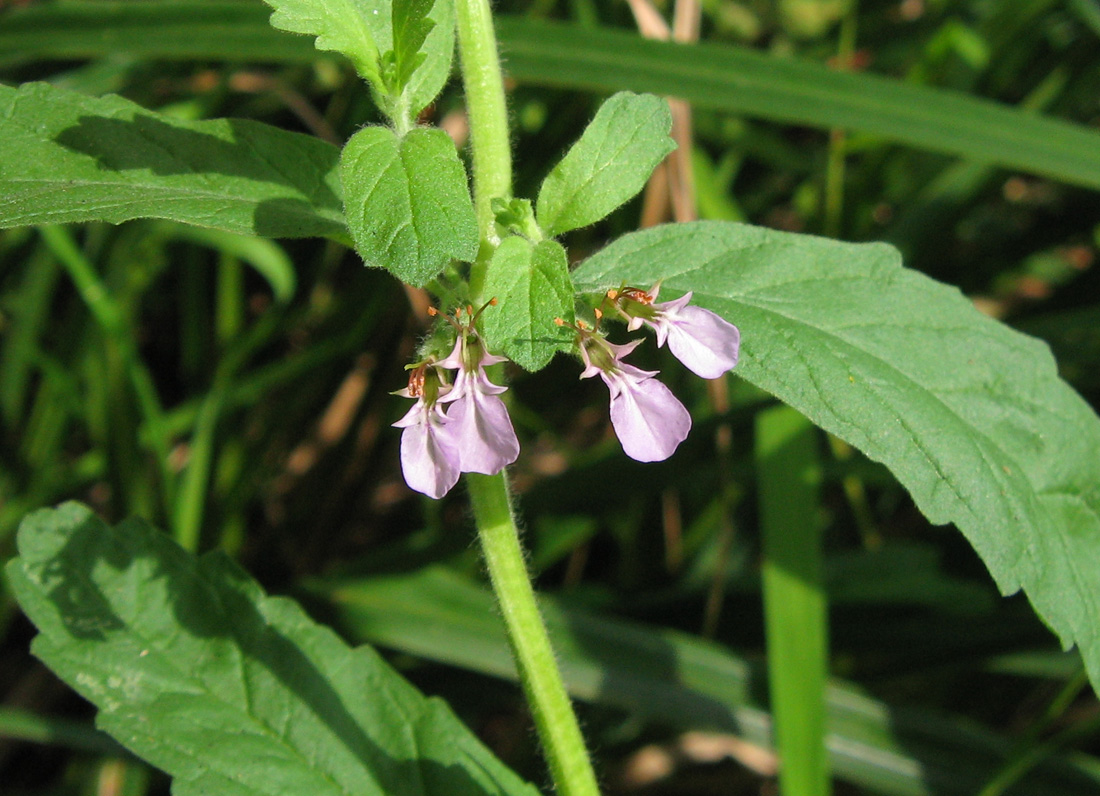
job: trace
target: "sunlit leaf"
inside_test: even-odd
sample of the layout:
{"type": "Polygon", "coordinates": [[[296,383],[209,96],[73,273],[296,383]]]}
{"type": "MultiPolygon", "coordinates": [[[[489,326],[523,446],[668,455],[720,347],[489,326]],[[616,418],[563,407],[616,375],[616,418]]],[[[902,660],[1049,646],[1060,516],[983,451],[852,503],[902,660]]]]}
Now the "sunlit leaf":
{"type": "Polygon", "coordinates": [[[341,174],[348,222],[358,251],[368,265],[385,268],[403,281],[420,287],[435,277],[453,259],[470,261],[476,255],[478,236],[476,221],[465,172],[452,140],[442,130],[419,128],[400,138],[388,128],[367,126],[349,140],[341,156],[341,174]]]}
{"type": "Polygon", "coordinates": [[[313,796],[470,796],[537,793],[499,763],[440,701],[426,699],[367,647],[352,649],[329,630],[311,621],[293,601],[265,596],[259,586],[225,556],[216,553],[197,560],[140,519],[109,527],[79,504],[30,514],[19,531],[19,556],[6,570],[21,605],[40,631],[32,650],[54,671],[99,708],[97,723],[124,745],[176,777],[172,793],[182,796],[218,793],[239,796],[306,794],[313,796]]]}
{"type": "Polygon", "coordinates": [[[156,217],[234,232],[276,237],[325,236],[346,239],[336,169],[338,149],[317,139],[246,120],[185,121],[148,111],[120,97],[93,98],[42,84],[27,84],[18,89],[0,87],[0,227],[79,221],[121,222],[136,218],[156,217]]]}
{"type": "MultiPolygon", "coordinates": [[[[264,0],[275,9],[271,17],[271,25],[282,30],[315,36],[317,49],[340,53],[351,60],[359,74],[381,92],[386,89],[380,59],[383,53],[393,52],[400,62],[404,79],[400,82],[409,112],[414,114],[431,102],[449,77],[454,45],[453,0],[435,0],[428,13],[432,26],[414,25],[414,30],[396,48],[393,35],[393,2],[386,0],[264,0]]],[[[399,8],[398,20],[412,19],[399,8]]],[[[400,2],[396,5],[419,5],[418,3],[400,2]]]]}
{"type": "Polygon", "coordinates": [[[1067,645],[1079,644],[1094,683],[1100,683],[1100,456],[1100,418],[1059,377],[1047,346],[981,314],[956,290],[902,267],[896,250],[881,244],[854,245],[722,221],[664,226],[624,236],[581,265],[572,275],[579,290],[595,292],[624,282],[646,286],[662,278],[667,292],[693,290],[697,302],[740,326],[743,358],[734,373],[770,392],[893,471],[932,523],[956,523],[979,553],[1004,594],[1023,587],[1036,610],[1067,645]]]}
{"type": "Polygon", "coordinates": [[[670,137],[671,115],[667,102],[655,96],[620,92],[605,102],[577,142],[545,179],[539,193],[536,211],[539,225],[551,236],[594,223],[640,192],[654,169],[676,145],[670,137]]]}
{"type": "Polygon", "coordinates": [[[408,0],[404,2],[396,2],[392,4],[394,78],[398,87],[402,88],[407,84],[419,65],[423,62],[426,56],[421,50],[435,23],[428,17],[434,0],[408,0]]]}

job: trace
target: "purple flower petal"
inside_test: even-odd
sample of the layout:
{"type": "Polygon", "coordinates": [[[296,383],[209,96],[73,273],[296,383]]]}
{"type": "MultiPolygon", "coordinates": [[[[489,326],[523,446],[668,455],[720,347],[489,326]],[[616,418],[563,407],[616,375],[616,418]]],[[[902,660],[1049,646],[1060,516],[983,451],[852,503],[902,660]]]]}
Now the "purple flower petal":
{"type": "MultiPolygon", "coordinates": [[[[455,437],[461,471],[494,475],[517,459],[519,452],[519,443],[503,401],[496,396],[506,391],[506,387],[492,384],[481,365],[471,371],[464,368],[458,343],[456,347],[449,358],[441,362],[445,366],[459,369],[454,385],[440,401],[450,403],[447,416],[455,437]]],[[[480,364],[493,364],[504,359],[483,353],[480,364]]]]}
{"type": "Polygon", "coordinates": [[[476,472],[490,475],[497,473],[517,459],[520,446],[503,401],[496,395],[473,389],[451,405],[448,411],[449,425],[454,427],[460,468],[462,472],[476,472]]]}
{"type": "Polygon", "coordinates": [[[686,409],[663,383],[653,378],[645,371],[623,364],[623,372],[602,375],[611,392],[610,417],[624,451],[629,457],[642,462],[661,461],[667,459],[687,436],[691,427],[691,417],[686,409]],[[625,367],[644,375],[640,377],[634,373],[626,372],[625,367]]]}
{"type": "Polygon", "coordinates": [[[667,341],[670,350],[686,367],[701,377],[710,379],[719,377],[736,366],[739,356],[740,334],[738,328],[711,311],[697,306],[685,306],[666,314],[667,341]]]}
{"type": "Polygon", "coordinates": [[[401,459],[403,475],[409,487],[434,499],[439,499],[453,487],[459,478],[459,448],[449,419],[436,404],[429,408],[419,399],[402,419],[392,425],[403,428],[401,443],[401,459]]]}

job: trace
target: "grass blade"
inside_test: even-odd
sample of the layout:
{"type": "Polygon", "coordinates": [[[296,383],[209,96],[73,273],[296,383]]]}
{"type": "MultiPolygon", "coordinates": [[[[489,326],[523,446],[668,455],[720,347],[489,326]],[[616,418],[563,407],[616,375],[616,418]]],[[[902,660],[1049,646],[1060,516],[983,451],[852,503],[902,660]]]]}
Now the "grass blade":
{"type": "Polygon", "coordinates": [[[774,407],[756,416],[756,452],[764,554],[762,571],[771,701],[774,716],[776,745],[780,755],[780,787],[788,796],[826,796],[830,790],[825,740],[826,716],[824,697],[827,677],[827,623],[820,527],[818,512],[820,465],[815,447],[816,433],[811,423],[798,413],[786,407],[774,407]]]}

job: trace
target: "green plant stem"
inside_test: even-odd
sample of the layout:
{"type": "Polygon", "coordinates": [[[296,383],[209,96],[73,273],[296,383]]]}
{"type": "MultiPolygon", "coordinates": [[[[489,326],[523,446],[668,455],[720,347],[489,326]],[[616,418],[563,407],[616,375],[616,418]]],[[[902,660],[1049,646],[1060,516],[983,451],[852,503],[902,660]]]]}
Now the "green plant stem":
{"type": "Polygon", "coordinates": [[[459,49],[471,138],[474,199],[481,239],[479,255],[473,267],[470,281],[471,295],[475,302],[479,300],[486,266],[496,246],[495,217],[490,204],[494,198],[510,198],[512,175],[508,121],[502,77],[491,13],[488,0],[459,0],[455,5],[459,49]]]}
{"type": "Polygon", "coordinates": [[[521,682],[535,721],[557,792],[563,796],[596,796],[599,791],[580,730],[556,663],[544,622],[539,612],[512,514],[506,476],[502,473],[494,476],[468,474],[467,481],[484,556],[494,591],[498,599],[521,682]]]}
{"type": "MultiPolygon", "coordinates": [[[[540,616],[512,512],[507,477],[504,472],[493,476],[467,474],[467,482],[486,565],[505,624],[521,684],[526,695],[557,792],[563,796],[599,796],[598,786],[578,723],[555,660],[546,627],[540,616]]],[[[459,50],[470,126],[474,194],[481,244],[470,278],[471,298],[479,301],[485,271],[498,242],[491,199],[511,197],[511,156],[503,81],[488,0],[456,0],[456,14],[459,50]]]]}

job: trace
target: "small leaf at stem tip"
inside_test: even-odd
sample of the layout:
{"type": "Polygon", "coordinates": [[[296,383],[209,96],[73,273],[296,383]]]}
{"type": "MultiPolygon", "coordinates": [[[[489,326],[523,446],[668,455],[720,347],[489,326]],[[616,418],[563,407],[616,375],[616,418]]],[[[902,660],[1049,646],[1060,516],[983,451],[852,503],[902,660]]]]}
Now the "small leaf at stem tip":
{"type": "Polygon", "coordinates": [[[411,78],[414,72],[426,59],[426,54],[420,51],[436,23],[427,17],[434,4],[434,0],[395,0],[392,5],[392,25],[394,64],[395,93],[402,91],[411,78]]]}
{"type": "Polygon", "coordinates": [[[454,0],[300,0],[264,0],[275,10],[271,18],[272,26],[282,30],[315,36],[317,49],[339,53],[350,59],[357,71],[375,90],[383,111],[392,117],[395,124],[402,128],[435,98],[450,77],[454,45],[454,0]]]}
{"type": "Polygon", "coordinates": [[[272,27],[291,32],[315,36],[317,50],[337,52],[345,56],[352,62],[360,76],[378,88],[382,88],[379,59],[379,40],[385,40],[384,31],[376,18],[378,9],[374,3],[360,3],[353,0],[265,0],[274,10],[271,19],[272,27]]]}
{"type": "Polygon", "coordinates": [[[537,222],[549,237],[595,223],[629,200],[642,189],[654,169],[676,146],[669,134],[672,122],[667,101],[653,95],[619,92],[603,104],[580,138],[543,182],[537,201],[537,222]]]}
{"type": "Polygon", "coordinates": [[[471,261],[476,255],[478,243],[477,223],[464,169],[451,139],[440,129],[414,128],[402,138],[386,127],[366,127],[354,135],[343,150],[340,173],[348,222],[357,250],[368,266],[384,267],[404,282],[419,287],[434,279],[451,260],[471,261]]]}

